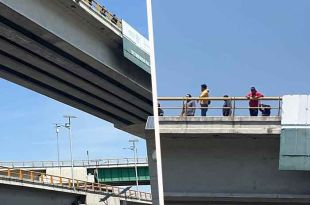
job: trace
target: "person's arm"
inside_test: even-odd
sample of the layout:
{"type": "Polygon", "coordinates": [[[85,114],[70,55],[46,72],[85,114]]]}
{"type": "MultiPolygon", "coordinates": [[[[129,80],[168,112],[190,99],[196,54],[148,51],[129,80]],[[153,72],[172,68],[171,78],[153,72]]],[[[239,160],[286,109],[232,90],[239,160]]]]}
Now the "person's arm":
{"type": "Polygon", "coordinates": [[[183,101],[183,108],[182,106],[181,116],[183,116],[185,111],[185,103],[183,101]]]}
{"type": "Polygon", "coordinates": [[[251,99],[251,93],[250,93],[245,96],[247,99],[251,99]]]}
{"type": "Polygon", "coordinates": [[[259,93],[256,93],[255,98],[256,99],[260,99],[258,98],[264,97],[263,94],[259,93]]]}
{"type": "Polygon", "coordinates": [[[194,100],[192,101],[191,102],[190,107],[193,107],[191,108],[192,112],[192,115],[195,115],[195,111],[196,107],[195,109],[196,105],[196,104],[194,100]]]}

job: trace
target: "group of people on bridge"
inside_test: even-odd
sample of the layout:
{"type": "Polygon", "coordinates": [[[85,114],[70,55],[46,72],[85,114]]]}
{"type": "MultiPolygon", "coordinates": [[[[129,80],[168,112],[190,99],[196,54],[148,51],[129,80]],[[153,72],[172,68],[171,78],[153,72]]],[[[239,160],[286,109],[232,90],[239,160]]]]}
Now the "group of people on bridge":
{"type": "MultiPolygon", "coordinates": [[[[206,116],[207,114],[208,108],[211,103],[211,100],[207,98],[209,98],[209,90],[206,84],[202,84],[201,87],[201,93],[198,100],[194,100],[190,94],[186,94],[186,100],[183,104],[182,113],[181,111],[181,116],[195,116],[195,112],[197,107],[196,102],[200,105],[201,115],[202,116],[206,116]]],[[[259,101],[260,98],[264,97],[264,95],[258,91],[257,91],[255,87],[251,87],[250,91],[246,96],[246,97],[249,101],[249,110],[250,116],[258,116],[259,111],[261,111],[262,116],[270,116],[271,112],[271,105],[261,104],[259,101]]],[[[225,116],[231,116],[233,107],[232,106],[232,101],[227,94],[223,96],[224,100],[224,103],[222,109],[222,115],[225,116]]],[[[160,108],[160,103],[159,106],[159,116],[163,116],[164,115],[164,111],[160,108]]]]}

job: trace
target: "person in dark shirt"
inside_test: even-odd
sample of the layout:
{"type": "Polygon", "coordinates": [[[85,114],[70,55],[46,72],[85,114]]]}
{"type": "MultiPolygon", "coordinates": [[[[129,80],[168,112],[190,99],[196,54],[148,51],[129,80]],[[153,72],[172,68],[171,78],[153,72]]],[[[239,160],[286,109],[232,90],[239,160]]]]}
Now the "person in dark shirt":
{"type": "MultiPolygon", "coordinates": [[[[230,116],[231,114],[231,100],[229,99],[225,99],[224,101],[222,113],[223,113],[223,116],[230,116]]],[[[226,98],[230,97],[227,95],[222,96],[225,98],[226,98]]]]}

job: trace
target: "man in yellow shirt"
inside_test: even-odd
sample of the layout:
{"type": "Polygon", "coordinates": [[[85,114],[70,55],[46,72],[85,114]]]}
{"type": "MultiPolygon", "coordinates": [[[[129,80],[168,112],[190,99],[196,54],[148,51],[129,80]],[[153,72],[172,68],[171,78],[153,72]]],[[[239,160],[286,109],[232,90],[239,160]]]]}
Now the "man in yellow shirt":
{"type": "MultiPolygon", "coordinates": [[[[199,101],[201,108],[201,116],[206,116],[206,114],[208,110],[208,108],[209,100],[203,99],[199,100],[199,101]]],[[[201,98],[204,97],[209,97],[209,89],[208,91],[207,86],[206,84],[202,84],[201,87],[201,92],[200,96],[201,98]]]]}

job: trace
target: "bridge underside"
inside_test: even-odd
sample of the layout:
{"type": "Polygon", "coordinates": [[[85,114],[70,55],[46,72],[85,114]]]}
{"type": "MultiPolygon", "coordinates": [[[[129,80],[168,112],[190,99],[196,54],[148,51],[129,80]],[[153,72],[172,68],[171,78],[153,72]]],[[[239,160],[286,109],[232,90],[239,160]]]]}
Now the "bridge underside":
{"type": "Polygon", "coordinates": [[[144,134],[144,125],[148,116],[152,114],[151,85],[151,75],[125,58],[122,51],[122,36],[121,31],[108,24],[104,24],[97,19],[95,14],[82,8],[73,1],[61,0],[52,1],[46,0],[21,1],[17,0],[0,0],[0,77],[30,89],[110,122],[116,127],[140,136],[144,134]]]}
{"type": "MultiPolygon", "coordinates": [[[[280,117],[274,117],[267,118],[261,117],[237,117],[233,118],[217,117],[191,117],[187,118],[173,117],[160,117],[161,145],[165,204],[240,204],[310,204],[310,173],[297,171],[280,171],[278,166],[279,162],[280,132],[280,117]]],[[[147,140],[149,150],[155,150],[152,132],[149,132],[147,140]]],[[[150,160],[149,164],[150,168],[154,162],[150,160]]],[[[157,182],[150,181],[152,185],[157,182]]]]}

